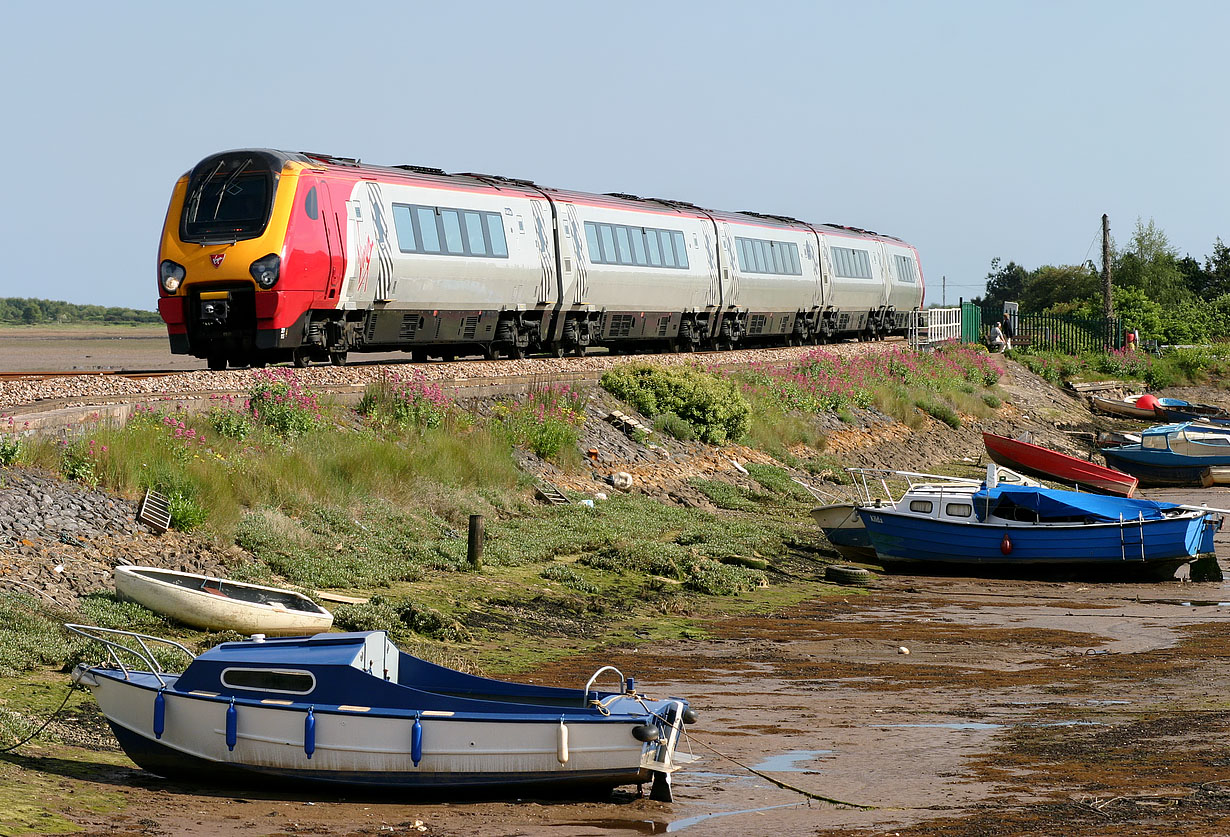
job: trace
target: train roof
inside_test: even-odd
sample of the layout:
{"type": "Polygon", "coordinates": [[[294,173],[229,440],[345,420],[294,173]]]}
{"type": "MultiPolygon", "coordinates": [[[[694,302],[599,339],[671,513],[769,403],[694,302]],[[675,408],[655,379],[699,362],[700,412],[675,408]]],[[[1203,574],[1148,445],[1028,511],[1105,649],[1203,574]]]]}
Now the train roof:
{"type": "Polygon", "coordinates": [[[784,215],[751,211],[729,211],[704,208],[690,202],[666,198],[648,197],[616,192],[599,194],[542,186],[530,180],[472,172],[450,173],[438,168],[411,164],[379,165],[365,163],[358,159],[313,152],[292,152],[256,148],[250,149],[236,149],[208,156],[194,167],[193,173],[208,161],[220,156],[241,153],[258,154],[272,164],[283,166],[288,162],[295,162],[311,168],[330,167],[383,174],[424,183],[481,190],[493,189],[528,196],[546,195],[569,202],[616,208],[624,208],[697,218],[712,218],[738,224],[785,229],[802,229],[895,242],[909,247],[901,238],[856,227],[832,223],[817,224],[784,215]]]}

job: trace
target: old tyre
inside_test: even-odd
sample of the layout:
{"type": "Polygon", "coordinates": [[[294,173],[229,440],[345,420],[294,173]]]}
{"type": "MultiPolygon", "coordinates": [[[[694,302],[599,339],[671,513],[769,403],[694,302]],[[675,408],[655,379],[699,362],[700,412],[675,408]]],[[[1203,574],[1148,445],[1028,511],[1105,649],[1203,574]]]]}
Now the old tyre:
{"type": "Polygon", "coordinates": [[[827,568],[825,578],[829,581],[840,584],[849,585],[865,585],[871,583],[874,579],[874,574],[866,569],[858,567],[835,565],[827,568]]]}

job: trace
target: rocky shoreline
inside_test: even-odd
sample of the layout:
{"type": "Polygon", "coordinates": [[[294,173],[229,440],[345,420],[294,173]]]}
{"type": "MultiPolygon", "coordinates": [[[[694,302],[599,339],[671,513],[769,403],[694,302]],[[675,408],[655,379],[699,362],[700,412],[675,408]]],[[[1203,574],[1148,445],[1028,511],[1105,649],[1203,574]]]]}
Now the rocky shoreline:
{"type": "Polygon", "coordinates": [[[173,531],[160,535],[136,518],[137,503],[32,469],[0,467],[0,590],[31,594],[66,610],[75,609],[81,596],[112,589],[112,570],[118,564],[152,564],[190,572],[218,574],[237,547],[219,549],[194,537],[173,531]]]}

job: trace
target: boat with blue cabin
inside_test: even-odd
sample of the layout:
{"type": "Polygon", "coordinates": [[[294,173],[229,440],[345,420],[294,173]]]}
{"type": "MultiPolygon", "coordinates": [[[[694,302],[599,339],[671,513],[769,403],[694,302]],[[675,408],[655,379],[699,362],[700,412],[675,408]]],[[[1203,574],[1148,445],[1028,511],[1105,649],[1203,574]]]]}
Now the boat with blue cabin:
{"type": "Polygon", "coordinates": [[[695,757],[677,750],[687,724],[696,718],[685,698],[650,699],[612,665],[600,668],[582,688],[561,688],[506,682],[456,671],[399,651],[382,630],[225,642],[197,656],[173,640],[94,626],[68,625],[69,630],[96,641],[108,651],[106,664],[78,664],[72,680],[91,691],[125,753],[142,768],[164,777],[241,784],[263,779],[305,784],[429,790],[467,789],[517,795],[524,788],[606,791],[621,785],[652,782],[651,798],[671,801],[670,774],[695,757]],[[151,649],[162,645],[187,655],[189,662],[179,674],[163,671],[151,649]],[[600,677],[619,680],[618,691],[600,691],[594,686],[600,677]]]}
{"type": "Polygon", "coordinates": [[[987,479],[972,490],[966,482],[955,483],[943,477],[857,468],[866,496],[858,510],[878,559],[887,567],[906,565],[936,568],[958,568],[1110,570],[1124,577],[1154,576],[1171,577],[1180,566],[1214,552],[1213,535],[1221,526],[1222,514],[1210,509],[1148,500],[998,483],[995,465],[990,465],[987,479]],[[872,486],[877,481],[886,484],[893,476],[907,484],[899,499],[872,497],[872,486]]]}
{"type": "Polygon", "coordinates": [[[1230,484],[1230,426],[1188,422],[1161,425],[1142,430],[1140,443],[1102,447],[1101,453],[1108,465],[1137,477],[1142,485],[1208,487],[1215,484],[1230,484]]]}

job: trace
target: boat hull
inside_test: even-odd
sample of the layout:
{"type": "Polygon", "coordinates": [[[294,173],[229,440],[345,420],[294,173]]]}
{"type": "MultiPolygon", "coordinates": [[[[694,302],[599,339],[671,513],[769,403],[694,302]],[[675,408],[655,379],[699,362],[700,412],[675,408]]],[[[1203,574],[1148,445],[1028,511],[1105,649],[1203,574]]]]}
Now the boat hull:
{"type": "Polygon", "coordinates": [[[1127,399],[1112,399],[1095,396],[1090,397],[1092,407],[1102,412],[1122,417],[1140,419],[1151,420],[1157,417],[1156,411],[1152,408],[1137,407],[1133,401],[1141,396],[1132,396],[1127,399]]]}
{"type": "Polygon", "coordinates": [[[391,788],[474,789],[511,786],[606,787],[647,782],[664,769],[652,761],[659,745],[638,741],[631,730],[645,723],[647,714],[583,718],[560,715],[500,719],[468,717],[462,713],[377,710],[371,707],[311,707],[311,733],[306,732],[309,706],[271,706],[269,701],[235,701],[233,748],[228,745],[228,697],[176,692],[173,681],[162,689],[162,735],[155,734],[159,685],[151,676],[130,672],[130,680],[108,670],[86,669],[78,681],[90,688],[126,754],[143,768],[164,777],[237,783],[259,780],[391,788]],[[420,753],[415,765],[414,725],[421,723],[420,753]]]}
{"type": "Polygon", "coordinates": [[[1038,477],[1077,485],[1103,493],[1131,497],[1138,484],[1137,478],[1129,474],[1040,446],[995,434],[984,432],[983,437],[988,454],[997,464],[1038,477]]]}
{"type": "Polygon", "coordinates": [[[1146,450],[1137,445],[1102,449],[1102,454],[1109,464],[1118,469],[1136,476],[1141,484],[1153,486],[1185,486],[1208,487],[1214,484],[1212,467],[1230,465],[1230,457],[1185,457],[1166,450],[1146,450]]]}
{"type": "Polygon", "coordinates": [[[204,576],[145,567],[120,566],[115,569],[114,578],[117,594],[188,625],[208,630],[230,630],[245,634],[265,634],[271,636],[287,636],[313,634],[329,630],[333,621],[332,614],[309,600],[292,592],[204,576]],[[255,596],[266,590],[270,598],[295,597],[299,607],[289,607],[278,601],[252,601],[222,594],[221,589],[245,591],[255,596]],[[183,585],[184,580],[199,582],[198,590],[183,585]],[[204,590],[205,584],[213,584],[214,593],[204,590]],[[173,578],[181,583],[165,580],[173,578]]]}
{"type": "Polygon", "coordinates": [[[1212,537],[1217,525],[1205,517],[1187,517],[1139,522],[1072,525],[1007,525],[949,521],[908,515],[886,508],[860,508],[860,513],[878,557],[887,564],[921,564],[944,566],[1122,568],[1150,566],[1163,573],[1213,551],[1212,537]]]}
{"type": "Polygon", "coordinates": [[[865,527],[857,513],[857,507],[852,503],[821,506],[812,510],[811,514],[835,550],[846,559],[860,561],[875,560],[876,556],[865,527]]]}

